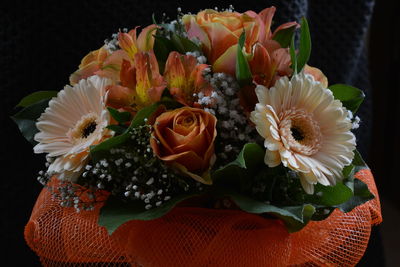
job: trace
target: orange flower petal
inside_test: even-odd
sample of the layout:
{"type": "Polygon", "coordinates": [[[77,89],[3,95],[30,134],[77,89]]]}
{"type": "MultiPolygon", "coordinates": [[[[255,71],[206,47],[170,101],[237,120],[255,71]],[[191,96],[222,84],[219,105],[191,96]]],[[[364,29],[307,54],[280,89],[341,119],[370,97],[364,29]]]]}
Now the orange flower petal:
{"type": "Polygon", "coordinates": [[[174,154],[165,156],[161,156],[160,159],[167,162],[172,162],[172,161],[180,164],[186,167],[189,172],[198,171],[202,170],[203,165],[203,158],[196,154],[195,152],[191,151],[188,151],[177,154],[174,154]]]}
{"type": "Polygon", "coordinates": [[[132,89],[122,86],[117,85],[113,85],[106,88],[108,92],[107,100],[107,104],[116,108],[120,108],[122,107],[129,106],[133,100],[134,91],[132,89]]]}
{"type": "Polygon", "coordinates": [[[315,80],[320,82],[324,87],[325,88],[329,87],[328,86],[328,80],[326,76],[324,75],[322,71],[317,68],[313,67],[310,66],[306,64],[304,68],[304,72],[313,76],[315,80]]]}
{"type": "Polygon", "coordinates": [[[79,80],[88,78],[89,77],[95,74],[96,71],[100,70],[100,67],[98,62],[96,61],[94,61],[84,66],[70,75],[70,81],[71,85],[73,85],[79,82],[79,80]]]}
{"type": "Polygon", "coordinates": [[[211,48],[211,43],[209,38],[207,34],[199,25],[196,21],[195,17],[192,15],[187,15],[183,16],[182,21],[185,26],[189,38],[198,38],[202,44],[203,48],[207,55],[210,52],[211,48]]]}
{"type": "Polygon", "coordinates": [[[211,51],[208,56],[208,60],[212,63],[216,61],[227,49],[236,44],[237,44],[239,36],[234,34],[233,32],[223,25],[218,23],[210,23],[201,26],[208,34],[210,40],[211,46],[211,51]]]}
{"type": "Polygon", "coordinates": [[[237,47],[237,43],[229,48],[216,60],[212,66],[214,72],[222,72],[235,76],[236,68],[236,61],[237,47]]]}
{"type": "Polygon", "coordinates": [[[135,69],[132,67],[130,62],[124,59],[121,65],[121,69],[120,74],[121,85],[126,87],[133,88],[135,87],[136,81],[136,76],[135,69]]]}
{"type": "Polygon", "coordinates": [[[182,94],[184,89],[186,86],[186,84],[185,69],[181,59],[181,55],[177,52],[173,51],[169,55],[167,59],[165,67],[164,76],[167,82],[168,82],[169,88],[175,88],[175,92],[178,94],[182,94]]]}
{"type": "Polygon", "coordinates": [[[137,46],[140,52],[141,51],[149,51],[153,49],[154,41],[155,38],[154,37],[155,32],[157,29],[157,25],[156,27],[155,23],[144,28],[139,35],[137,39],[137,46]]]}
{"type": "Polygon", "coordinates": [[[130,34],[121,32],[118,35],[119,47],[120,45],[121,49],[125,50],[132,59],[134,56],[138,51],[138,49],[134,40],[130,34]]]}
{"type": "Polygon", "coordinates": [[[262,21],[264,25],[265,32],[263,36],[259,36],[263,38],[258,40],[261,42],[262,44],[265,40],[270,39],[271,39],[271,32],[270,30],[272,22],[272,19],[275,13],[276,9],[273,5],[272,7],[262,10],[259,14],[259,16],[262,21]]]}

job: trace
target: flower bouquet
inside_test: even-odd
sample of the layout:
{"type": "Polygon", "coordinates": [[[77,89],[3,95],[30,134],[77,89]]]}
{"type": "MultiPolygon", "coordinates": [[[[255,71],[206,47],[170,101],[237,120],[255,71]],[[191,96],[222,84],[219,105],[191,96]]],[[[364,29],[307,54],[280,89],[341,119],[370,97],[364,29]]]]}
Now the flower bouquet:
{"type": "Polygon", "coordinates": [[[221,11],[208,9],[195,14],[183,14],[179,8],[177,19],[170,21],[164,17],[142,29],[120,30],[99,49],[91,52],[82,59],[79,69],[70,76],[70,84],[60,91],[39,91],[24,98],[19,104],[21,110],[12,117],[26,139],[33,144],[35,153],[46,153],[46,170],[39,172],[38,181],[44,185],[25,230],[26,241],[39,256],[44,265],[198,266],[222,266],[355,265],[365,252],[372,225],[382,222],[379,199],[372,175],[356,149],[356,138],[352,132],[361,121],[355,114],[364,97],[361,90],[342,84],[329,85],[322,71],[307,64],[311,51],[311,37],[306,19],[272,27],[275,7],[266,8],[258,14],[252,11],[240,13],[230,8],[221,11]]]}

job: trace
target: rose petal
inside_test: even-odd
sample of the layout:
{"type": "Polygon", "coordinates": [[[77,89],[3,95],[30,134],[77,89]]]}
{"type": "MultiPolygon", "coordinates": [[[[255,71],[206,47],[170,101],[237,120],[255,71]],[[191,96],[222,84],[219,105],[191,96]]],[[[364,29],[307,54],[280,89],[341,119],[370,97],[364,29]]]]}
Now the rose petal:
{"type": "Polygon", "coordinates": [[[213,66],[213,71],[216,72],[222,72],[235,76],[236,68],[236,60],[237,48],[237,44],[230,47],[216,60],[212,66],[213,66]]]}

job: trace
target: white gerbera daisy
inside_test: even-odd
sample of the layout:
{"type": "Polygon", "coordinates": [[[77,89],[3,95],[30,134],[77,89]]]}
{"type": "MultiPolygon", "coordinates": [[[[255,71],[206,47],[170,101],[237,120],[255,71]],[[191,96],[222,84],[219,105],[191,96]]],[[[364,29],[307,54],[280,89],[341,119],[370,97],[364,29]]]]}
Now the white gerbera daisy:
{"type": "Polygon", "coordinates": [[[105,88],[111,84],[111,80],[97,76],[93,76],[85,80],[82,80],[77,84],[72,87],[67,85],[58,95],[49,102],[49,106],[38,120],[36,125],[39,131],[34,138],[39,143],[34,148],[34,153],[49,153],[48,157],[55,157],[54,162],[48,167],[48,172],[52,174],[58,174],[58,178],[62,180],[75,181],[83,171],[83,168],[87,161],[89,153],[89,147],[102,141],[104,137],[110,134],[109,130],[105,128],[109,124],[110,118],[105,105],[106,97],[105,88]]]}
{"type": "Polygon", "coordinates": [[[251,120],[256,126],[257,131],[265,140],[264,144],[266,148],[265,163],[270,167],[277,167],[280,163],[299,173],[302,186],[307,193],[312,194],[316,183],[324,185],[334,185],[338,179],[342,178],[341,172],[345,165],[349,165],[354,157],[355,137],[351,130],[352,126],[351,122],[347,117],[347,112],[340,101],[334,99],[332,92],[324,87],[311,76],[303,73],[294,76],[290,81],[286,76],[276,82],[275,86],[269,89],[263,86],[257,86],[256,93],[259,101],[251,115],[251,120]]]}

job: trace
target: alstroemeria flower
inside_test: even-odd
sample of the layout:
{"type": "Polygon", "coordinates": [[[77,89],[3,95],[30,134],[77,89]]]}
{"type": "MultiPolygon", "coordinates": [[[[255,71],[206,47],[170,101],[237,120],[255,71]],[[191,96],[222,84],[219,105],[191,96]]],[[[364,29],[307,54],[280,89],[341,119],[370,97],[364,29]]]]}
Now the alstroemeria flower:
{"type": "Polygon", "coordinates": [[[166,82],[160,74],[157,60],[153,52],[137,52],[134,57],[133,63],[126,60],[123,61],[120,74],[121,85],[110,86],[108,89],[109,94],[108,97],[108,104],[117,108],[123,108],[129,106],[133,107],[134,110],[138,110],[160,100],[162,92],[166,87],[166,82]]]}
{"type": "Polygon", "coordinates": [[[80,79],[85,79],[91,76],[96,75],[112,79],[115,82],[119,82],[121,67],[123,60],[127,60],[133,63],[135,56],[135,54],[139,52],[145,52],[152,51],[154,43],[154,32],[157,26],[153,24],[144,28],[137,37],[137,27],[127,33],[120,32],[118,35],[118,39],[121,49],[111,52],[104,46],[97,50],[91,52],[82,59],[79,69],[70,76],[70,81],[71,85],[78,83],[80,79]]]}
{"type": "Polygon", "coordinates": [[[131,30],[127,33],[120,32],[118,35],[119,47],[120,45],[121,49],[128,53],[129,57],[132,59],[134,59],[136,53],[141,52],[145,52],[153,50],[154,40],[154,32],[158,26],[153,24],[152,25],[145,27],[140,33],[137,38],[137,30],[136,32],[137,27],[131,30]]]}
{"type": "Polygon", "coordinates": [[[249,59],[249,63],[253,77],[254,83],[268,87],[272,86],[280,77],[291,75],[292,71],[290,67],[291,63],[290,53],[288,48],[282,48],[278,42],[272,39],[279,33],[279,31],[299,26],[296,22],[291,22],[283,24],[277,27],[273,33],[271,30],[272,19],[276,10],[275,6],[265,9],[259,13],[257,18],[261,21],[261,30],[259,35],[257,44],[254,45],[252,54],[249,59]]]}
{"type": "Polygon", "coordinates": [[[206,95],[211,94],[212,88],[210,84],[203,78],[203,71],[210,66],[203,64],[197,64],[197,59],[191,55],[182,55],[174,51],[169,54],[165,67],[164,78],[166,79],[171,95],[179,102],[185,105],[192,106],[194,105],[194,94],[202,92],[206,95]]]}
{"type": "Polygon", "coordinates": [[[85,56],[81,61],[81,64],[79,65],[79,69],[73,73],[70,77],[70,81],[71,85],[74,85],[78,83],[80,79],[85,79],[93,75],[102,68],[104,62],[109,55],[109,51],[104,46],[99,49],[94,51],[92,51],[85,56]]]}

